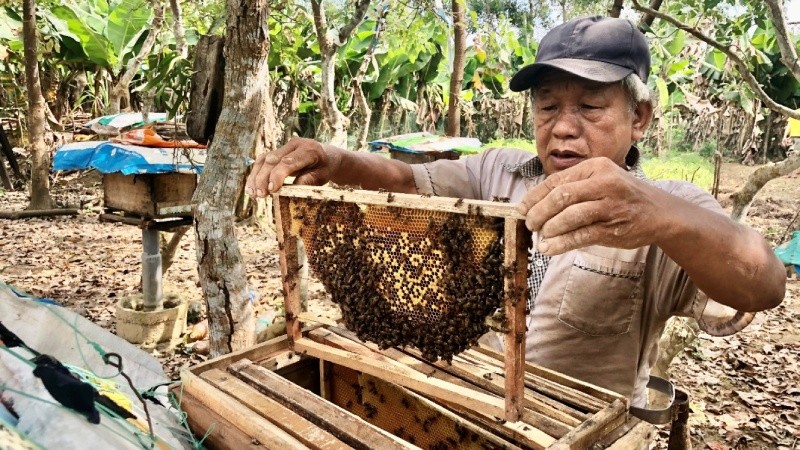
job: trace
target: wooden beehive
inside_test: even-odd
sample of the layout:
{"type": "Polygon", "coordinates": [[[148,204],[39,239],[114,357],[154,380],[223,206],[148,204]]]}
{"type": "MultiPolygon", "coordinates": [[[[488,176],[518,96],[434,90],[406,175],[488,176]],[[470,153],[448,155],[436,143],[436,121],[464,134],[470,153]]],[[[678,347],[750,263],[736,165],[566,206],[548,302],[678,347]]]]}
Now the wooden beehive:
{"type": "Polygon", "coordinates": [[[143,218],[152,219],[191,216],[191,202],[194,191],[197,185],[197,175],[180,173],[145,174],[125,175],[121,173],[111,173],[103,175],[104,203],[106,208],[113,211],[120,211],[143,218]]]}
{"type": "Polygon", "coordinates": [[[190,427],[197,436],[207,436],[204,445],[212,449],[302,449],[482,448],[587,448],[601,441],[600,448],[625,449],[647,448],[647,435],[653,435],[652,427],[626,415],[626,399],[619,395],[529,363],[524,364],[524,394],[519,422],[508,422],[499,417],[504,413],[504,363],[502,355],[481,347],[471,349],[455,357],[451,363],[426,361],[413,352],[394,349],[379,351],[376,346],[359,341],[347,330],[330,325],[305,328],[302,342],[313,343],[300,352],[291,350],[288,336],[283,336],[248,349],[213,359],[182,373],[182,385],[173,388],[190,427]],[[612,436],[612,432],[628,421],[623,437],[612,436]],[[312,352],[323,356],[319,358],[311,356],[312,352]],[[399,380],[411,387],[399,386],[399,380]]]}
{"type": "MultiPolygon", "coordinates": [[[[202,364],[183,374],[182,407],[188,414],[189,424],[197,434],[203,435],[212,423],[222,424],[221,431],[207,440],[214,448],[246,448],[254,442],[269,448],[566,448],[586,448],[602,440],[612,441],[611,432],[630,422],[625,397],[524,361],[524,321],[527,278],[527,258],[530,234],[513,206],[499,203],[286,185],[273,197],[286,302],[287,336],[202,364]],[[297,241],[303,236],[306,217],[290,204],[291,199],[378,208],[389,208],[399,217],[398,208],[466,215],[478,215],[500,220],[504,254],[503,298],[506,318],[505,355],[477,346],[452,356],[451,362],[432,360],[413,347],[380,348],[377,343],[360,340],[354,332],[301,310],[297,241]],[[308,328],[303,322],[326,323],[308,328]]],[[[648,441],[641,437],[653,430],[640,422],[612,448],[638,448],[648,441]]],[[[340,243],[354,240],[340,233],[340,243]]],[[[412,223],[403,233],[415,228],[412,223]]],[[[313,254],[308,255],[313,268],[313,254]]]]}

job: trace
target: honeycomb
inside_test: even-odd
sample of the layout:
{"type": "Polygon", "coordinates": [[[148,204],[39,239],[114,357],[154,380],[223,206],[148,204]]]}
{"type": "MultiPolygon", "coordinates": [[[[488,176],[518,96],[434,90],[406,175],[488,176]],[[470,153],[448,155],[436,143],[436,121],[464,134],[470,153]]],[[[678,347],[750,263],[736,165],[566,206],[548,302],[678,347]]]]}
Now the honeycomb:
{"type": "Polygon", "coordinates": [[[478,432],[456,422],[452,419],[407,393],[401,388],[379,379],[356,371],[343,366],[331,365],[331,392],[329,400],[355,414],[367,421],[421,448],[433,450],[460,449],[486,449],[503,448],[497,443],[497,439],[488,439],[488,432],[478,432]]]}
{"type": "Polygon", "coordinates": [[[282,217],[290,219],[289,232],[303,239],[310,269],[319,278],[334,301],[340,305],[345,326],[355,332],[361,339],[375,342],[382,348],[411,345],[418,348],[427,360],[451,360],[452,356],[477,343],[478,338],[487,332],[486,317],[503,305],[503,219],[490,217],[386,206],[369,206],[353,203],[297,198],[284,198],[282,217]]]}

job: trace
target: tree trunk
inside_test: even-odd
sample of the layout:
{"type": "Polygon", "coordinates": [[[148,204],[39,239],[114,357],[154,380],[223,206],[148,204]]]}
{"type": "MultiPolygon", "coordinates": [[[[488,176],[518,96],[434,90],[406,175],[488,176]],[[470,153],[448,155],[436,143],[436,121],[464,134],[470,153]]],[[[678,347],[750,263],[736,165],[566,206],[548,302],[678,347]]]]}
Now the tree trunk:
{"type": "Polygon", "coordinates": [[[172,230],[172,235],[168,241],[163,233],[160,234],[160,253],[162,257],[162,267],[161,272],[163,276],[171,266],[174,260],[174,258],[181,240],[191,227],[187,225],[188,226],[182,226],[172,230]]]}
{"type": "Polygon", "coordinates": [[[667,322],[664,330],[659,341],[659,353],[655,364],[652,369],[652,374],[664,378],[669,379],[668,369],[672,360],[696,339],[700,331],[699,325],[695,319],[682,317],[672,317],[667,322]]]}
{"type": "Polygon", "coordinates": [[[615,18],[619,18],[621,14],[623,7],[624,0],[613,0],[612,4],[608,12],[609,16],[615,18]]]}
{"type": "Polygon", "coordinates": [[[24,184],[24,175],[21,170],[17,161],[16,156],[13,151],[13,148],[8,138],[2,123],[0,123],[0,150],[6,158],[12,171],[18,182],[18,184],[24,184]]]}
{"type": "Polygon", "coordinates": [[[466,46],[465,0],[452,0],[452,9],[454,40],[454,54],[450,85],[449,101],[447,117],[446,132],[447,136],[460,136],[460,96],[464,73],[466,46]]]}
{"type": "Polygon", "coordinates": [[[116,114],[120,112],[121,106],[121,101],[123,97],[128,97],[130,83],[140,67],[145,58],[151,51],[156,41],[157,36],[162,28],[164,18],[165,4],[160,0],[152,0],[154,16],[148,34],[139,51],[134,57],[129,60],[126,69],[119,79],[110,90],[109,95],[109,103],[106,108],[105,114],[116,114]]]}
{"type": "Polygon", "coordinates": [[[358,70],[353,78],[353,87],[355,99],[358,106],[360,116],[359,131],[358,137],[356,143],[356,150],[361,151],[367,151],[367,143],[370,124],[372,113],[368,100],[363,91],[362,83],[370,63],[371,62],[381,34],[383,30],[385,18],[388,12],[388,6],[381,11],[376,23],[373,38],[363,58],[358,70]]]}
{"type": "Polygon", "coordinates": [[[193,65],[193,74],[191,78],[191,88],[189,104],[189,110],[186,115],[186,129],[189,136],[198,143],[207,144],[214,134],[216,125],[221,112],[223,99],[225,95],[225,77],[224,38],[220,36],[206,35],[200,38],[195,48],[196,54],[193,65]]]}
{"type": "Polygon", "coordinates": [[[358,0],[356,4],[356,11],[347,24],[339,30],[337,34],[333,35],[328,28],[327,20],[322,0],[311,0],[314,19],[314,25],[319,44],[321,56],[321,73],[320,108],[323,120],[330,131],[330,144],[344,148],[347,146],[347,128],[349,124],[347,119],[337,106],[335,95],[335,72],[336,52],[350,37],[355,28],[362,22],[366,14],[370,0],[358,0]]]}
{"type": "Polygon", "coordinates": [[[211,355],[220,355],[255,344],[255,326],[254,307],[249,297],[244,264],[234,229],[235,205],[246,168],[246,157],[261,141],[265,110],[264,95],[268,94],[270,81],[267,60],[269,49],[269,34],[267,28],[269,5],[268,0],[227,0],[227,28],[225,42],[225,93],[222,109],[208,153],[208,158],[194,197],[196,206],[195,221],[197,256],[202,288],[207,302],[211,355]]]}
{"type": "Polygon", "coordinates": [[[31,177],[29,210],[42,210],[52,208],[53,203],[50,194],[49,176],[50,172],[50,150],[45,140],[46,127],[45,110],[46,105],[41,89],[39,74],[37,53],[38,43],[36,21],[36,6],[34,0],[23,0],[23,31],[26,83],[28,103],[27,114],[27,124],[29,136],[29,151],[31,155],[31,177]]]}
{"type": "Polygon", "coordinates": [[[771,137],[773,130],[773,124],[775,112],[770,109],[766,119],[767,120],[763,144],[763,154],[762,163],[766,164],[768,161],[768,151],[770,144],[772,140],[771,137]]]}
{"type": "Polygon", "coordinates": [[[183,15],[180,0],[169,0],[173,23],[173,30],[176,46],[176,51],[185,59],[188,55],[188,50],[183,24],[182,25],[183,15]]]}
{"type": "Polygon", "coordinates": [[[775,178],[789,174],[800,167],[800,154],[796,154],[778,163],[772,164],[768,164],[754,171],[748,178],[744,186],[738,191],[731,195],[731,199],[733,203],[731,218],[736,221],[740,221],[745,217],[754,198],[760,189],[768,182],[775,178]]]}

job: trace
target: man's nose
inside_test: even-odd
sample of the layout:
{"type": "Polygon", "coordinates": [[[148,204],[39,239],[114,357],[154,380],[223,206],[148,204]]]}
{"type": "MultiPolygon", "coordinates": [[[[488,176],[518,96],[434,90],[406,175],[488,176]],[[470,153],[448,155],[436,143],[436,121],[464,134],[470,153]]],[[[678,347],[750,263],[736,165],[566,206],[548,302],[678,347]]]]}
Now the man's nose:
{"type": "Polygon", "coordinates": [[[580,123],[578,115],[579,111],[574,108],[564,108],[559,111],[554,124],[552,132],[555,137],[562,139],[575,138],[580,134],[580,123]]]}

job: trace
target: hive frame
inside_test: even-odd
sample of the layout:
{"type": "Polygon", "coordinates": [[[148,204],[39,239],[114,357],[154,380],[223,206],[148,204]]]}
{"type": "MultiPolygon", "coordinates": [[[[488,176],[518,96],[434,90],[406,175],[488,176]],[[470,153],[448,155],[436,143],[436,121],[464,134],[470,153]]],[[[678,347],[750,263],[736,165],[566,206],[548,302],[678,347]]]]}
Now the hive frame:
{"type": "MultiPolygon", "coordinates": [[[[283,217],[281,205],[289,198],[295,198],[407,208],[463,214],[479,214],[489,217],[498,217],[504,219],[504,264],[507,270],[504,279],[504,305],[508,327],[504,337],[505,385],[504,419],[511,422],[519,421],[524,397],[525,351],[525,312],[527,292],[528,250],[532,237],[525,227],[524,218],[513,205],[495,202],[437,197],[425,197],[418,195],[304,186],[284,186],[272,196],[279,248],[286,318],[286,329],[290,347],[296,351],[303,351],[322,360],[334,359],[346,365],[348,360],[357,361],[356,356],[312,341],[302,335],[300,277],[302,255],[298,254],[298,236],[291,232],[291,217],[283,217]]],[[[394,367],[386,367],[366,361],[358,361],[358,366],[353,368],[381,378],[390,374],[391,381],[406,387],[471,408],[476,406],[475,392],[461,393],[458,385],[446,386],[441,383],[410,376],[406,373],[393,372],[394,367]]]]}

